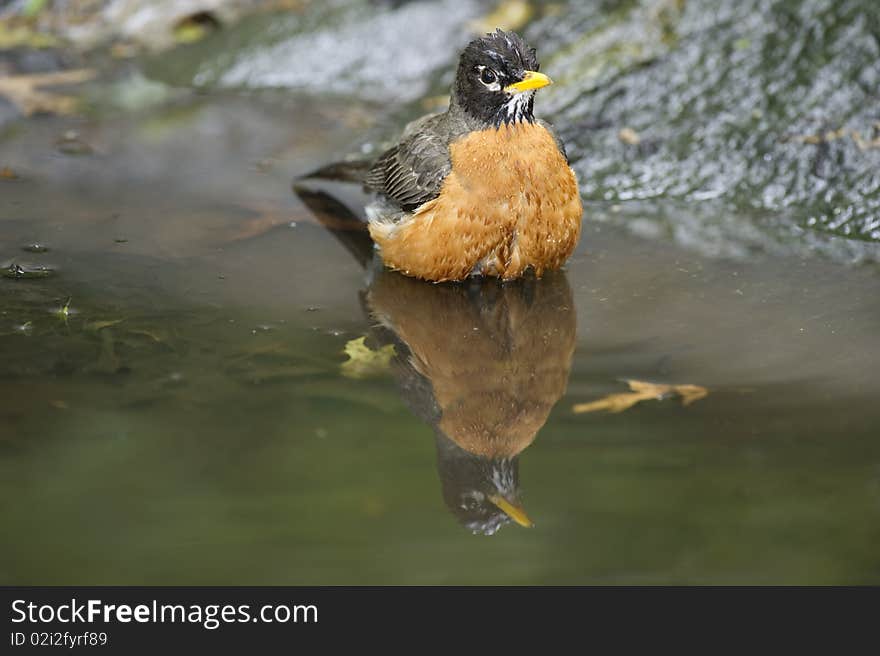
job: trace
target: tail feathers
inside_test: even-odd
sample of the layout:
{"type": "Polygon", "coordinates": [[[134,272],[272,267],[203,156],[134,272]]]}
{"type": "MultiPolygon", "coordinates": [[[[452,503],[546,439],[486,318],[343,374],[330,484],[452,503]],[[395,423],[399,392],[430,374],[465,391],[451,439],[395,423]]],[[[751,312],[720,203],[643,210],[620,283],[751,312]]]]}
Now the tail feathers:
{"type": "Polygon", "coordinates": [[[298,180],[321,179],[341,182],[364,183],[368,173],[373,163],[371,160],[354,160],[350,161],[342,161],[323,166],[309,173],[297,177],[298,180]]]}

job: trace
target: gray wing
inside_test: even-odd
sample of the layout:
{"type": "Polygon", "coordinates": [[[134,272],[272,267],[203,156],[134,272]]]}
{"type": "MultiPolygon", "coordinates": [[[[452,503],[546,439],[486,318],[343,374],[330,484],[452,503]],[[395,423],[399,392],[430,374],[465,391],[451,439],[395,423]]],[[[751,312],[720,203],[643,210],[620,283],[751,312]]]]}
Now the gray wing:
{"type": "Polygon", "coordinates": [[[537,119],[538,124],[548,130],[553,137],[555,141],[558,148],[566,161],[570,163],[567,155],[564,143],[554,130],[553,126],[549,123],[541,119],[537,119]]]}
{"type": "Polygon", "coordinates": [[[407,126],[401,141],[379,157],[367,174],[364,182],[367,187],[386,196],[406,210],[411,210],[438,196],[443,181],[452,169],[448,145],[449,140],[444,129],[445,113],[426,117],[407,126]]]}

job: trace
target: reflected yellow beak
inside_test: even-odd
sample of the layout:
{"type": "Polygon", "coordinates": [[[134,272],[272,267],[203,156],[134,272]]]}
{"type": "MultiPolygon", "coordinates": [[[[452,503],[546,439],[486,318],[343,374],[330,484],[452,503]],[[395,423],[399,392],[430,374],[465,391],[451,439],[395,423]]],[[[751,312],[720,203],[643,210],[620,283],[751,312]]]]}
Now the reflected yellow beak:
{"type": "Polygon", "coordinates": [[[514,521],[521,526],[528,528],[535,526],[527,515],[522,507],[515,505],[499,495],[489,495],[488,500],[501,510],[514,521]]]}
{"type": "Polygon", "coordinates": [[[505,87],[505,91],[512,93],[519,93],[530,90],[538,89],[552,84],[552,80],[548,76],[538,72],[532,71],[526,71],[522,80],[518,82],[509,85],[505,87]]]}

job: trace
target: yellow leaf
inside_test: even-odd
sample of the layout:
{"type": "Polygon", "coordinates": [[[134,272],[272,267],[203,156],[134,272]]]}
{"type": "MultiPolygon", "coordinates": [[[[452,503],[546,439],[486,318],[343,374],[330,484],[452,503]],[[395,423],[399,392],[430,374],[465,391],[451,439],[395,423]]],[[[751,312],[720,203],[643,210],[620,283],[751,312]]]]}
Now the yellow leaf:
{"type": "Polygon", "coordinates": [[[647,398],[656,398],[658,399],[672,391],[672,385],[651,383],[642,381],[632,380],[626,380],[627,383],[632,391],[647,395],[647,398]]]}
{"type": "Polygon", "coordinates": [[[390,344],[375,351],[370,349],[365,343],[365,336],[348,341],[343,351],[350,359],[341,365],[341,372],[344,376],[355,379],[361,379],[381,374],[388,370],[391,359],[395,353],[394,345],[390,344]]]}
{"type": "Polygon", "coordinates": [[[55,316],[62,320],[66,323],[70,316],[74,311],[71,310],[70,305],[72,299],[68,298],[67,302],[63,306],[59,308],[54,311],[55,316]]]}
{"type": "Polygon", "coordinates": [[[682,399],[682,404],[686,406],[707,396],[709,391],[706,388],[695,385],[691,385],[679,385],[675,386],[675,391],[682,399]]]}
{"type": "Polygon", "coordinates": [[[596,401],[574,405],[572,409],[574,413],[579,414],[604,410],[613,413],[617,413],[627,410],[641,401],[650,400],[660,400],[673,394],[682,398],[682,405],[686,406],[709,395],[708,389],[697,385],[687,384],[678,385],[653,383],[634,380],[626,380],[631,391],[612,394],[596,401]]]}
{"type": "Polygon", "coordinates": [[[620,393],[606,396],[602,399],[589,403],[577,404],[573,407],[573,411],[577,414],[605,410],[614,413],[618,413],[628,409],[640,401],[650,397],[635,393],[620,393]]]}

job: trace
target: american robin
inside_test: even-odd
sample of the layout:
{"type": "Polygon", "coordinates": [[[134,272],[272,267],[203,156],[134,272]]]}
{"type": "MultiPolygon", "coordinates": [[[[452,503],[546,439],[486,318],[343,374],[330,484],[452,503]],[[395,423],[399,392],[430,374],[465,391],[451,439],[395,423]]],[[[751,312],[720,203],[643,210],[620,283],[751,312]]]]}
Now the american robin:
{"type": "Polygon", "coordinates": [[[368,273],[368,284],[361,292],[362,306],[372,325],[368,340],[373,349],[394,344],[392,368],[404,401],[418,417],[433,428],[442,493],[446,505],[459,522],[474,533],[493,534],[507,522],[532,525],[519,500],[519,456],[532,443],[557,401],[564,394],[576,342],[576,316],[572,294],[564,272],[550,273],[540,280],[528,278],[503,284],[491,278],[458,285],[429,285],[391,271],[374,268],[373,245],[360,219],[339,197],[297,186],[294,190],[322,225],[337,238],[368,273]]]}
{"type": "MultiPolygon", "coordinates": [[[[447,112],[422,117],[407,126],[399,141],[361,173],[367,189],[378,193],[378,201],[367,208],[370,234],[387,266],[408,275],[432,281],[462,280],[470,276],[493,276],[507,280],[520,277],[531,268],[538,278],[546,271],[560,268],[573,251],[579,238],[583,211],[575,175],[569,165],[563,145],[549,124],[533,116],[534,92],[552,82],[540,72],[535,50],[528,47],[516,33],[498,30],[470,42],[461,54],[447,112]]],[[[321,171],[337,174],[341,167],[331,165],[321,171]]]]}

